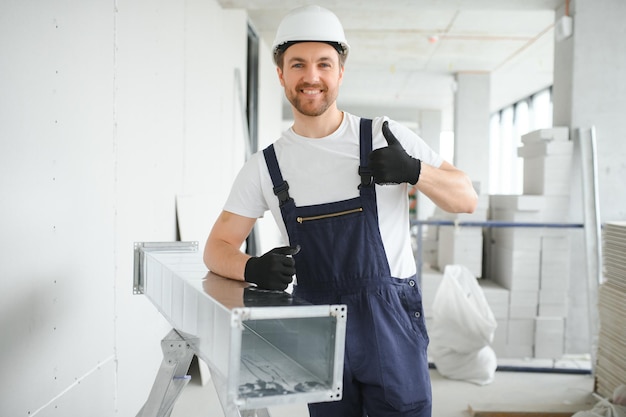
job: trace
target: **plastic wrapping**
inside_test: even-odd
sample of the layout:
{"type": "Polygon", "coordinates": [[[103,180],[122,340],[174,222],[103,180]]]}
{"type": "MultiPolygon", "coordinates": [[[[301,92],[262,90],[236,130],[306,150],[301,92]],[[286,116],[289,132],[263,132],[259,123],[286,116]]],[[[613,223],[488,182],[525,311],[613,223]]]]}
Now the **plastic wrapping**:
{"type": "Polygon", "coordinates": [[[481,385],[492,383],[497,365],[496,355],[491,346],[497,323],[492,311],[476,278],[467,267],[460,265],[447,265],[444,270],[443,278],[433,301],[433,325],[430,332],[431,354],[438,372],[445,377],[453,379],[463,380],[481,385]]]}

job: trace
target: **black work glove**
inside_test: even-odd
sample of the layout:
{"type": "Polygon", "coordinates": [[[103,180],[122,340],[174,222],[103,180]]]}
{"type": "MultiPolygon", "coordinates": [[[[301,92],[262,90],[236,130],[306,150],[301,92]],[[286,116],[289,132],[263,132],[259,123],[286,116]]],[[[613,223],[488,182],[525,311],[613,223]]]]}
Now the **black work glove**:
{"type": "Polygon", "coordinates": [[[369,156],[369,164],[375,183],[380,184],[397,184],[406,182],[413,185],[418,182],[421,169],[421,161],[410,156],[405,150],[390,130],[388,126],[388,121],[384,121],[382,128],[382,132],[388,143],[387,147],[377,149],[371,152],[369,156]]]}
{"type": "Polygon", "coordinates": [[[248,260],[245,267],[244,275],[245,281],[256,284],[260,288],[271,290],[285,290],[292,281],[295,271],[295,261],[291,256],[299,252],[300,247],[283,246],[273,249],[259,257],[253,257],[248,260]]]}

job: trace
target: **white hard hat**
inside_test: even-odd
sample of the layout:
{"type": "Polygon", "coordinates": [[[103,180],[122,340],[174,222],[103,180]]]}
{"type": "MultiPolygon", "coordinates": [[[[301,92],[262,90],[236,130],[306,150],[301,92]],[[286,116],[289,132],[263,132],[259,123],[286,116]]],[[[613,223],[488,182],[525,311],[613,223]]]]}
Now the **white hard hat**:
{"type": "Polygon", "coordinates": [[[310,41],[331,43],[341,54],[348,56],[349,47],[341,23],[335,14],[329,10],[316,5],[310,5],[297,8],[293,10],[283,18],[277,30],[276,36],[272,46],[272,49],[275,59],[279,50],[284,49],[293,43],[310,41]]]}

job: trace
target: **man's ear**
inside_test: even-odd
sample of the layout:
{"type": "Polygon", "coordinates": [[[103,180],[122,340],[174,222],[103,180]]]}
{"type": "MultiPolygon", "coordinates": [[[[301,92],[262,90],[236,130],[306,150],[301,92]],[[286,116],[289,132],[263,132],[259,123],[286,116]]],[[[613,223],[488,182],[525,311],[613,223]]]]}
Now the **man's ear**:
{"type": "Polygon", "coordinates": [[[283,71],[282,71],[280,67],[277,66],[276,69],[279,80],[282,87],[284,87],[283,71]]]}

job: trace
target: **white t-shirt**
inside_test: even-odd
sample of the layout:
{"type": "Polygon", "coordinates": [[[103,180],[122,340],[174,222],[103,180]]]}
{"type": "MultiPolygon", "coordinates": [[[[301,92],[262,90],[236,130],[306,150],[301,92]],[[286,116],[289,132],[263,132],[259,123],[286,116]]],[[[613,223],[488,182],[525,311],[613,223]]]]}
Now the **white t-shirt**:
{"type": "MultiPolygon", "coordinates": [[[[313,139],[298,135],[290,128],[273,144],[283,179],[289,183],[289,194],[297,206],[306,206],[350,199],[359,196],[358,186],[362,180],[358,174],[360,118],[344,112],[344,118],[338,129],[327,137],[313,139]]],[[[399,278],[408,278],[416,273],[415,262],[410,242],[408,195],[408,184],[376,185],[379,227],[392,276],[399,278]]],[[[236,179],[224,207],[225,211],[252,218],[262,217],[267,210],[271,211],[286,244],[289,240],[262,150],[254,154],[243,166],[236,179]]],[[[382,123],[389,119],[389,128],[410,155],[429,165],[439,167],[443,160],[417,135],[408,128],[385,117],[373,118],[373,150],[388,145],[382,133],[382,123]]]]}

